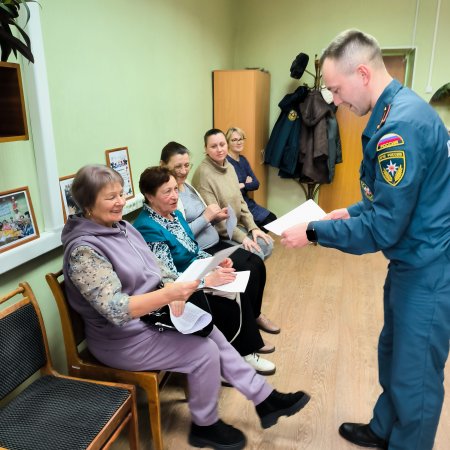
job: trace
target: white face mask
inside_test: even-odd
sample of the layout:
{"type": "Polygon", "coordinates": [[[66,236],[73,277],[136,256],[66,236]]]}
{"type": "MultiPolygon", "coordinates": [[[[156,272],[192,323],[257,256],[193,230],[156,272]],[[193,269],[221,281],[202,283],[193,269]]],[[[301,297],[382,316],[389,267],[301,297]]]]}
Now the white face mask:
{"type": "Polygon", "coordinates": [[[326,87],[322,87],[320,91],[323,98],[326,102],[326,103],[330,104],[333,103],[333,96],[330,90],[329,91],[326,87]]]}

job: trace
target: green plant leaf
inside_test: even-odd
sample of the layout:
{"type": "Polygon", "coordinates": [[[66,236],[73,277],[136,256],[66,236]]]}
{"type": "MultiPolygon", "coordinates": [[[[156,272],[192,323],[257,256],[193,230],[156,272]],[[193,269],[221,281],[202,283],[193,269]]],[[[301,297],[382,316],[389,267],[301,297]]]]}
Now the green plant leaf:
{"type": "Polygon", "coordinates": [[[22,41],[11,34],[7,32],[2,28],[0,28],[0,41],[2,48],[2,61],[4,56],[3,53],[3,42],[5,42],[7,46],[11,46],[12,49],[20,52],[25,58],[34,63],[34,58],[30,48],[25,45],[22,41]]]}
{"type": "Polygon", "coordinates": [[[28,47],[30,47],[30,40],[28,36],[24,30],[16,23],[14,21],[14,23],[10,25],[14,25],[21,35],[27,46],[28,47]]]}

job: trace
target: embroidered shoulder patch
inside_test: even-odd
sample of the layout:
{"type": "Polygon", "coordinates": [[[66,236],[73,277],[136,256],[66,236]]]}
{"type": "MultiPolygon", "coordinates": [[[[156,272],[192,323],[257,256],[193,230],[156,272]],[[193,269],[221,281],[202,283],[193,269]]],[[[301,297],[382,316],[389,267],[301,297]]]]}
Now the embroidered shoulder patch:
{"type": "Polygon", "coordinates": [[[385,135],[378,141],[377,146],[377,151],[380,151],[388,148],[397,146],[404,145],[404,141],[402,137],[399,135],[394,133],[390,133],[385,135]]]}
{"type": "Polygon", "coordinates": [[[389,151],[378,155],[378,161],[382,176],[387,183],[393,186],[398,185],[403,178],[406,172],[406,158],[404,150],[398,150],[396,151],[389,151]]]}
{"type": "Polygon", "coordinates": [[[369,201],[373,202],[374,197],[372,192],[365,182],[361,180],[360,183],[361,183],[361,187],[365,195],[368,199],[369,201]]]}

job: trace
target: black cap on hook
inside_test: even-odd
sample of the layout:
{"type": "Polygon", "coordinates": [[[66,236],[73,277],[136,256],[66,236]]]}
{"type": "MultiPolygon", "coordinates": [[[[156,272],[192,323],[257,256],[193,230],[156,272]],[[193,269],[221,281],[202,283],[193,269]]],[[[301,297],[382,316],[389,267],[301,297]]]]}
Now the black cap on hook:
{"type": "Polygon", "coordinates": [[[290,74],[292,78],[296,79],[300,79],[305,71],[309,61],[309,57],[307,54],[303,53],[299,53],[296,57],[294,61],[292,63],[290,70],[290,74]]]}

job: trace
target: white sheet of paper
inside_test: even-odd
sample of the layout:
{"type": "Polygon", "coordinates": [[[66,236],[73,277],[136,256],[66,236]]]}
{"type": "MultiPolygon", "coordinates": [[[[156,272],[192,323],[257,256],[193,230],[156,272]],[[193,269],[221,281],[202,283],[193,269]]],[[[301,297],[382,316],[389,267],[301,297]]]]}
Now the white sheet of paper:
{"type": "Polygon", "coordinates": [[[184,334],[190,334],[195,332],[203,328],[211,322],[212,318],[211,314],[198,307],[190,302],[186,302],[184,310],[182,315],[177,317],[172,314],[171,310],[170,315],[173,324],[178,331],[184,334]]]}
{"type": "Polygon", "coordinates": [[[236,272],[236,276],[235,280],[229,283],[220,286],[208,287],[208,289],[224,291],[225,292],[244,292],[247,286],[250,274],[250,270],[246,271],[242,271],[236,272]]]}
{"type": "Polygon", "coordinates": [[[322,219],[326,214],[313,200],[309,200],[271,223],[264,225],[266,229],[278,235],[281,235],[283,231],[293,226],[301,223],[313,221],[322,219]]]}
{"type": "Polygon", "coordinates": [[[229,217],[228,218],[226,222],[227,233],[230,240],[232,240],[233,233],[234,229],[237,225],[237,217],[232,207],[228,204],[227,209],[229,217]]]}
{"type": "Polygon", "coordinates": [[[195,260],[180,276],[176,281],[193,281],[202,279],[203,277],[219,265],[223,260],[231,255],[236,250],[242,246],[237,245],[222,250],[218,252],[213,256],[208,258],[200,259],[195,260]]]}

